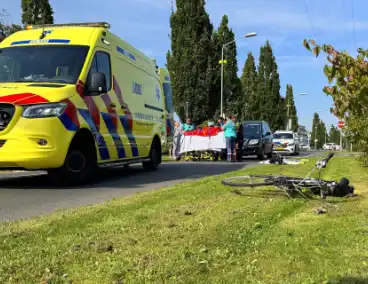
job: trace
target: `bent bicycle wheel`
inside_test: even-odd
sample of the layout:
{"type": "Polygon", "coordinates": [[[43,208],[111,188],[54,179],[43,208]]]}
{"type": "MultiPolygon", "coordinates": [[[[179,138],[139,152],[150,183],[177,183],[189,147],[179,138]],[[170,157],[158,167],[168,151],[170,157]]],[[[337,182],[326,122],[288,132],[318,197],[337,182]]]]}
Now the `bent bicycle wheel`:
{"type": "Polygon", "coordinates": [[[248,175],[244,176],[232,177],[224,179],[221,182],[223,185],[237,187],[250,187],[267,186],[276,184],[276,177],[269,175],[248,175]]]}

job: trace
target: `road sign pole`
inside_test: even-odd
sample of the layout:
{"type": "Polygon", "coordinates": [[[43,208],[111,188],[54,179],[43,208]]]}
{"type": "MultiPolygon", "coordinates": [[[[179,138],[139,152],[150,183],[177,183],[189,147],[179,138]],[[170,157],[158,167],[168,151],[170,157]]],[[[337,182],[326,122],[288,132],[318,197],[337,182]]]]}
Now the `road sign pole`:
{"type": "Polygon", "coordinates": [[[340,151],[342,151],[342,128],[340,131],[340,151]]]}
{"type": "Polygon", "coordinates": [[[346,123],[342,120],[341,119],[338,123],[338,128],[340,128],[340,151],[342,151],[342,129],[344,128],[345,124],[346,123]]]}

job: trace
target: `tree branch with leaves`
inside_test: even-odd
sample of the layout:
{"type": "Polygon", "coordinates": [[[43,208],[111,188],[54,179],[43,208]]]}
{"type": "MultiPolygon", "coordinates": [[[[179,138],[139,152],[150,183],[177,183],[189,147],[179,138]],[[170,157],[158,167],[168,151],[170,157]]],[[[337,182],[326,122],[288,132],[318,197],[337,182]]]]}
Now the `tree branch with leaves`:
{"type": "Polygon", "coordinates": [[[345,51],[338,51],[331,45],[319,45],[313,40],[304,39],[303,46],[317,57],[322,51],[327,54],[327,60],[330,64],[324,66],[324,73],[328,80],[329,86],[325,86],[323,90],[327,95],[332,97],[334,102],[334,108],[331,108],[331,112],[336,115],[339,119],[344,119],[348,127],[344,130],[350,141],[358,144],[368,158],[368,129],[366,126],[368,122],[367,116],[368,112],[368,49],[359,48],[356,59],[345,51]]]}

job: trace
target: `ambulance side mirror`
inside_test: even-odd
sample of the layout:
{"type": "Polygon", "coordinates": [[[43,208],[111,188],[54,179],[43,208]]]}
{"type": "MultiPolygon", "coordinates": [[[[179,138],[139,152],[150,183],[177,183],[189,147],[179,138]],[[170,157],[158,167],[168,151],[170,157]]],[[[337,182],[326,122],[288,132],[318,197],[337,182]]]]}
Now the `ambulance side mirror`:
{"type": "Polygon", "coordinates": [[[105,74],[100,72],[96,72],[96,73],[91,74],[90,80],[88,80],[87,86],[88,94],[92,96],[97,95],[99,95],[107,92],[107,86],[105,74]]]}

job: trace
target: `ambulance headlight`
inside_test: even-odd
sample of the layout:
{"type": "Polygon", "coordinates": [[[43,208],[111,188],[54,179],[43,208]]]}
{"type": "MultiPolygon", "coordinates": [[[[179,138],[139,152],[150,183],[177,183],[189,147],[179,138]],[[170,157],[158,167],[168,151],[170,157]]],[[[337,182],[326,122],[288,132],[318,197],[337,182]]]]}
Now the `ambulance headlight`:
{"type": "Polygon", "coordinates": [[[26,118],[38,118],[53,117],[61,115],[65,111],[66,105],[67,107],[66,103],[49,103],[45,104],[39,104],[35,105],[27,106],[24,108],[22,116],[26,118]]]}

